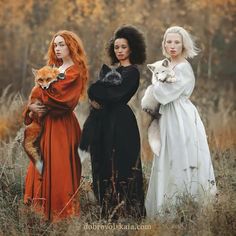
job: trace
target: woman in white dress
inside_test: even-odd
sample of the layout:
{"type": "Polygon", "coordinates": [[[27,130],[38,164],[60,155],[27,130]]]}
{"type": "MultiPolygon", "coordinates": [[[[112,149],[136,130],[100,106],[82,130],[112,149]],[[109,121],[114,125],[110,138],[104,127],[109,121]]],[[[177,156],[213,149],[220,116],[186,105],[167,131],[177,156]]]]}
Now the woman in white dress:
{"type": "Polygon", "coordinates": [[[161,104],[159,112],[161,115],[159,122],[160,127],[161,147],[159,156],[154,155],[154,159],[146,198],[145,205],[147,213],[147,217],[153,218],[160,213],[164,206],[171,206],[177,203],[178,197],[188,194],[192,196],[195,200],[206,199],[207,196],[211,196],[216,193],[216,189],[214,173],[208,145],[204,126],[196,108],[191,102],[189,98],[193,91],[195,83],[195,77],[191,66],[185,58],[191,58],[197,55],[197,50],[189,33],[183,27],[175,26],[167,29],[164,35],[162,45],[163,55],[171,59],[170,64],[175,73],[176,82],[172,83],[160,83],[154,85],[153,92],[155,98],[161,104]]]}

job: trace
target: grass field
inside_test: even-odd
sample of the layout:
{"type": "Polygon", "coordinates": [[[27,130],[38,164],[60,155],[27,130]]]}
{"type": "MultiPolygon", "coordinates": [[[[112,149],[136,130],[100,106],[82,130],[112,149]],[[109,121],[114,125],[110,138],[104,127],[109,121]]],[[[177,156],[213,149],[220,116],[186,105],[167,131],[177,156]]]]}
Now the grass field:
{"type": "MultiPolygon", "coordinates": [[[[90,186],[91,180],[89,168],[89,162],[84,168],[83,173],[84,177],[82,182],[80,198],[81,204],[81,217],[78,219],[73,219],[57,224],[50,224],[45,222],[28,207],[23,204],[24,181],[28,160],[21,146],[22,134],[21,126],[22,122],[21,114],[24,102],[19,94],[13,95],[6,92],[0,96],[0,136],[1,140],[0,147],[0,235],[106,235],[235,235],[236,229],[236,143],[236,133],[235,120],[236,116],[235,101],[235,83],[229,82],[224,84],[216,81],[210,81],[206,84],[201,81],[199,81],[191,100],[196,104],[206,128],[217,183],[218,193],[216,200],[212,203],[204,207],[197,204],[188,196],[183,197],[182,202],[177,208],[175,217],[165,217],[152,221],[145,219],[138,223],[131,218],[120,218],[115,225],[109,222],[99,219],[99,209],[94,201],[90,186]]],[[[152,157],[149,155],[143,158],[143,168],[146,179],[145,184],[145,189],[147,186],[152,157]]],[[[150,153],[149,146],[144,145],[142,153],[150,153]]],[[[139,120],[140,129],[145,130],[141,121],[139,120]]],[[[142,131],[142,135],[146,134],[142,131]]]]}

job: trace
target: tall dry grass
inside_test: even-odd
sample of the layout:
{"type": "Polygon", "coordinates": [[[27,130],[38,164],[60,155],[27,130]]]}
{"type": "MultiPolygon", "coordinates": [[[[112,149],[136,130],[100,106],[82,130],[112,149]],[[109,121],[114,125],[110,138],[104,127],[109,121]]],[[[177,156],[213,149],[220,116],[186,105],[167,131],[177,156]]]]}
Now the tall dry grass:
{"type": "Polygon", "coordinates": [[[9,91],[11,86],[9,84],[3,91],[3,92],[0,97],[0,140],[7,140],[15,134],[22,124],[22,114],[21,116],[23,109],[23,101],[21,95],[18,93],[10,93],[9,91]]]}
{"type": "MultiPolygon", "coordinates": [[[[219,193],[215,201],[210,204],[202,206],[197,203],[189,196],[183,196],[176,209],[176,214],[173,218],[167,214],[166,216],[152,221],[145,219],[137,222],[131,218],[119,218],[115,225],[100,218],[99,209],[93,197],[91,189],[91,185],[90,162],[84,163],[83,176],[82,181],[80,198],[81,204],[81,217],[69,219],[58,224],[52,224],[45,222],[28,207],[23,204],[24,182],[25,174],[28,163],[28,159],[23,150],[21,143],[23,130],[19,129],[18,133],[9,138],[10,134],[14,134],[16,131],[10,131],[5,142],[1,142],[0,147],[0,235],[104,235],[213,235],[235,235],[236,229],[236,174],[235,170],[236,166],[235,128],[234,126],[236,113],[234,93],[235,89],[235,83],[223,85],[215,81],[211,81],[207,84],[199,81],[193,95],[192,99],[197,106],[206,127],[209,141],[216,178],[219,193]],[[136,230],[128,229],[140,226],[147,229],[136,230]]],[[[12,95],[4,95],[7,102],[0,102],[0,117],[4,116],[9,121],[17,118],[12,119],[13,112],[21,110],[23,102],[12,95]]],[[[145,184],[146,189],[152,161],[144,160],[143,164],[143,168],[146,179],[145,184]]],[[[85,112],[86,105],[82,104],[78,109],[78,114],[85,112]]],[[[144,153],[149,147],[143,147],[144,153]]],[[[139,121],[140,126],[143,123],[139,121]]]]}

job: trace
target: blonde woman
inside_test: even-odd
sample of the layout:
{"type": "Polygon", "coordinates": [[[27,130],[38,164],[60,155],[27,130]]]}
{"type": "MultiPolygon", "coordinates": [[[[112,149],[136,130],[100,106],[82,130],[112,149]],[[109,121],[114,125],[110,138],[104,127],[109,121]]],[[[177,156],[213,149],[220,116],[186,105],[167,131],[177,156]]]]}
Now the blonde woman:
{"type": "Polygon", "coordinates": [[[170,65],[175,73],[176,82],[172,83],[160,83],[154,86],[154,98],[161,104],[159,112],[161,116],[159,124],[160,124],[161,148],[159,156],[154,156],[153,164],[145,204],[148,217],[154,218],[160,213],[164,206],[172,206],[176,204],[179,196],[190,194],[193,198],[197,200],[210,194],[215,194],[216,190],[215,179],[211,159],[204,126],[196,108],[189,99],[193,91],[195,83],[195,77],[191,65],[186,59],[195,57],[198,51],[189,33],[183,27],[175,26],[167,29],[164,35],[162,45],[163,55],[170,59],[170,65]]]}

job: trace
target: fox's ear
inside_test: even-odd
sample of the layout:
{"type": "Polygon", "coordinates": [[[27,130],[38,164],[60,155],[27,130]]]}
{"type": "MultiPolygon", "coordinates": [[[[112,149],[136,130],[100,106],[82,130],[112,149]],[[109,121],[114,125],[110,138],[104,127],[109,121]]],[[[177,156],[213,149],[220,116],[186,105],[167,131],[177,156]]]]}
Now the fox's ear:
{"type": "Polygon", "coordinates": [[[154,64],[147,64],[148,69],[153,72],[154,72],[155,68],[156,67],[152,65],[154,64]]]}
{"type": "Polygon", "coordinates": [[[171,62],[167,59],[164,59],[162,63],[162,64],[164,67],[168,67],[170,63],[171,62]]]}
{"type": "Polygon", "coordinates": [[[39,70],[37,70],[33,68],[32,67],[32,72],[34,76],[36,76],[38,71],[39,70]]]}

